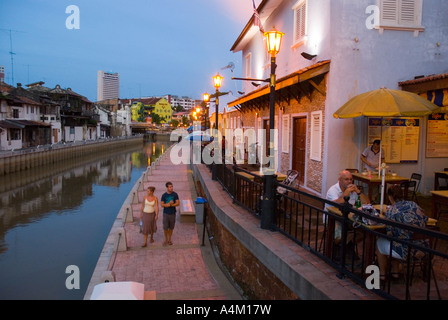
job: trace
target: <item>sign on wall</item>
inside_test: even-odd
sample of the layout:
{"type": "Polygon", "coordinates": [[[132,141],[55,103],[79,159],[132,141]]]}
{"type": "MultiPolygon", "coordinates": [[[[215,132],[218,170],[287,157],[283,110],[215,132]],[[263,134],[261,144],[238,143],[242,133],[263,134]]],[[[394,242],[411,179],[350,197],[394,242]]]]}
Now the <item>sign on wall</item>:
{"type": "Polygon", "coordinates": [[[448,157],[448,114],[444,113],[440,113],[436,114],[428,115],[427,141],[426,142],[426,157],[431,158],[448,157]]]}
{"type": "Polygon", "coordinates": [[[398,118],[385,118],[369,118],[368,127],[368,144],[371,145],[375,139],[379,139],[382,141],[382,145],[385,155],[385,163],[416,163],[418,160],[419,140],[421,119],[417,118],[398,117],[398,118]]]}

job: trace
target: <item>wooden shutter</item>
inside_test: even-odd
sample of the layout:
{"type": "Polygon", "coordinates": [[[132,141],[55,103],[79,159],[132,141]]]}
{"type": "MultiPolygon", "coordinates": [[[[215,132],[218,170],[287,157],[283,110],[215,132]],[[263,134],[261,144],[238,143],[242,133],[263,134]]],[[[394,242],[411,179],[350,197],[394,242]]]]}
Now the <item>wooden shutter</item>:
{"type": "Polygon", "coordinates": [[[310,155],[310,159],[317,161],[321,161],[322,147],[322,111],[311,112],[311,128],[310,155]]]}
{"type": "Polygon", "coordinates": [[[294,42],[296,43],[302,40],[306,35],[306,5],[307,5],[306,1],[302,1],[294,6],[293,8],[294,12],[294,42]]]}
{"type": "Polygon", "coordinates": [[[381,26],[400,27],[414,27],[416,28],[421,27],[422,0],[381,0],[381,26]]]}

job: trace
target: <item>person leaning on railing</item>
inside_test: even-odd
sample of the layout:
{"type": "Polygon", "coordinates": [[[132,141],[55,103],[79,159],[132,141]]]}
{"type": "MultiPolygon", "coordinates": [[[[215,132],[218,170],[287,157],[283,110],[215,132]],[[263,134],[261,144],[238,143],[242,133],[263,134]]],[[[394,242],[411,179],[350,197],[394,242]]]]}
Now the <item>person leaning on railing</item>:
{"type": "MultiPolygon", "coordinates": [[[[393,185],[387,192],[389,199],[392,205],[387,209],[385,216],[386,218],[396,222],[413,225],[419,227],[425,227],[428,219],[423,210],[415,202],[411,201],[405,200],[402,188],[398,185],[393,185]]],[[[399,260],[407,260],[408,246],[392,240],[392,252],[391,249],[391,241],[385,238],[380,237],[377,241],[377,254],[381,280],[385,280],[387,264],[390,253],[393,259],[391,262],[392,266],[392,270],[391,274],[392,278],[399,278],[399,260]]],[[[395,227],[387,226],[387,235],[400,240],[410,241],[412,237],[412,231],[402,229],[395,227]]],[[[428,243],[423,240],[419,240],[412,242],[423,247],[428,247],[428,243]]]]}

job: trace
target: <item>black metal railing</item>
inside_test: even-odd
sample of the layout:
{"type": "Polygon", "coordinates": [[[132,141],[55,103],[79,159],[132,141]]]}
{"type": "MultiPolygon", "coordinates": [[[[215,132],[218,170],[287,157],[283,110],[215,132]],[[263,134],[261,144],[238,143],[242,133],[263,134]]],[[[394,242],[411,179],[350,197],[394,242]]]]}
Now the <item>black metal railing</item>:
{"type": "MultiPolygon", "coordinates": [[[[275,229],[317,256],[337,270],[337,275],[341,278],[348,277],[363,287],[371,290],[380,296],[387,299],[448,299],[448,269],[448,257],[446,249],[448,245],[448,234],[439,232],[436,228],[420,228],[371,215],[352,207],[349,203],[339,204],[277,182],[276,186],[281,186],[287,193],[276,193],[275,229]],[[378,278],[378,264],[376,252],[376,241],[380,236],[408,247],[408,255],[406,260],[397,260],[401,269],[401,278],[397,280],[392,278],[391,263],[388,264],[385,282],[378,278]],[[399,228],[413,233],[413,239],[417,237],[426,239],[431,243],[431,247],[421,247],[415,240],[408,241],[390,237],[386,232],[387,228],[399,228]],[[439,249],[442,243],[445,249],[439,249]],[[420,265],[419,271],[415,268],[420,265]]],[[[235,165],[222,164],[216,167],[217,179],[235,202],[256,216],[260,216],[264,182],[264,178],[235,165]]]]}

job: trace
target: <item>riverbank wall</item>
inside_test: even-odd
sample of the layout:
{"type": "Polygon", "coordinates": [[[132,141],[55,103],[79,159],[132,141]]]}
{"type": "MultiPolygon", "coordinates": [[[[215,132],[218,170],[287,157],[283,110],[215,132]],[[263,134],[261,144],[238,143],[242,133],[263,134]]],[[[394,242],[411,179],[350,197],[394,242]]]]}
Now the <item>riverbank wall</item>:
{"type": "Polygon", "coordinates": [[[0,176],[11,174],[46,165],[51,165],[69,159],[74,159],[84,157],[88,155],[108,150],[118,150],[124,146],[136,145],[143,143],[143,134],[138,136],[114,138],[64,144],[59,144],[29,149],[23,149],[14,151],[0,152],[0,176]]]}

